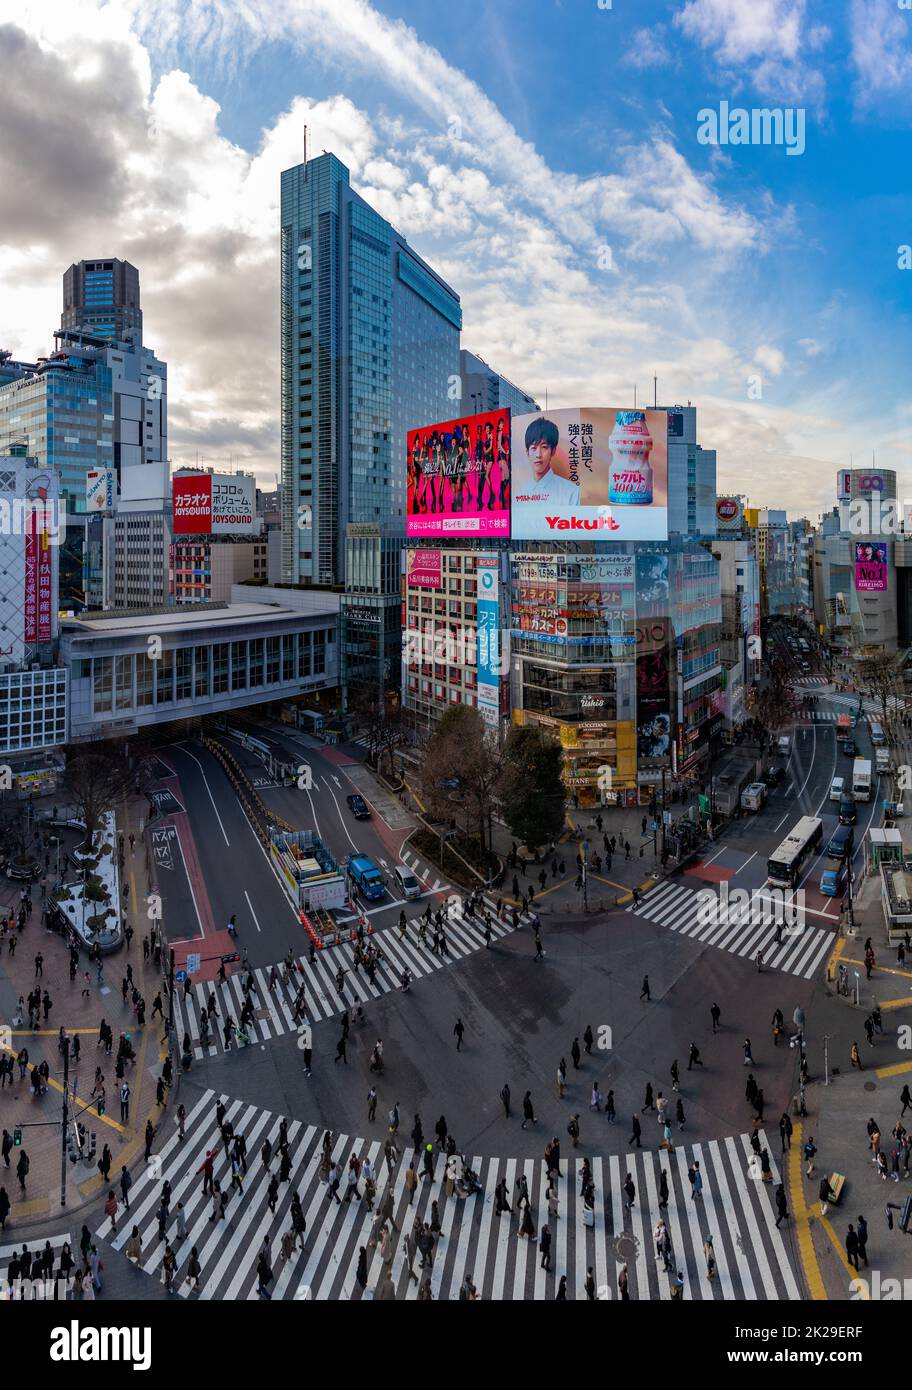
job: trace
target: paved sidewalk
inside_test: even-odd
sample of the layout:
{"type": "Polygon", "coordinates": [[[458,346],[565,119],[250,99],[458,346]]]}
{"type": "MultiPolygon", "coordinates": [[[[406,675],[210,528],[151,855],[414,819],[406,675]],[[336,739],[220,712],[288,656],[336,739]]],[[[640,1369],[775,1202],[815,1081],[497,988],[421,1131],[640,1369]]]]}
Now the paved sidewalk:
{"type": "MultiPolygon", "coordinates": [[[[23,1080],[16,1064],[13,1084],[0,1090],[0,1124],[10,1132],[22,1125],[22,1149],[13,1148],[10,1165],[0,1178],[13,1205],[6,1232],[21,1223],[59,1216],[61,1180],[62,1059],[58,1047],[59,1027],[79,1036],[81,1053],[77,1071],[71,1066],[69,1120],[74,1121],[73,1086],[76,1092],[76,1118],[97,1136],[97,1161],[106,1142],[112,1152],[111,1183],[116,1192],[121,1166],[142,1158],[147,1116],[157,1125],[162,1114],[155,1102],[157,1081],[164,1057],[162,1020],[150,1014],[162,979],[152,960],[144,961],[142,943],[152,926],[145,914],[146,870],[138,820],[146,805],[138,800],[117,808],[117,825],[127,838],[132,828],[137,838],[133,856],[128,849],[123,874],[129,889],[128,918],[135,932],[130,951],[124,947],[104,959],[101,984],[83,951],[75,981],[69,979],[69,951],[62,936],[41,928],[38,902],[11,958],[8,949],[0,954],[0,1024],[10,1031],[1,1037],[3,1050],[15,1056],[25,1047],[29,1063],[23,1080]],[[131,1089],[128,1122],[120,1123],[119,1082],[114,1074],[119,1034],[129,1034],[137,1057],[124,1073],[131,1089]],[[46,1022],[43,1009],[38,1032],[16,1022],[19,998],[38,986],[47,990],[52,1005],[46,1022]],[[132,964],[134,981],[146,1002],[146,1025],[138,1029],[129,991],[125,1003],[120,989],[128,961],[132,964]],[[39,1099],[34,1096],[30,1080],[31,1067],[46,1060],[50,1071],[48,1090],[39,1099]],[[105,1114],[99,1117],[92,1093],[96,1067],[101,1066],[106,1092],[105,1114]],[[113,1028],[114,1049],[108,1057],[97,1042],[102,1018],[113,1028]],[[21,1151],[27,1152],[30,1166],[24,1192],[16,1178],[16,1164],[21,1151]],[[37,975],[35,957],[43,957],[37,975]]],[[[77,1208],[100,1191],[104,1182],[95,1165],[67,1163],[67,1211],[77,1208]]],[[[0,904],[18,901],[18,886],[2,882],[0,904]]],[[[165,1115],[174,1107],[166,1098],[165,1115]]]]}

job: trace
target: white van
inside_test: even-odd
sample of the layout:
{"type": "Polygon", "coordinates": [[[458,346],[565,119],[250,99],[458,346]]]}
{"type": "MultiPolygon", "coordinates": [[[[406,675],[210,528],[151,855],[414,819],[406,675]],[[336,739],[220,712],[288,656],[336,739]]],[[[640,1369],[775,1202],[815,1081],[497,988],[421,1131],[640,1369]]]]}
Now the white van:
{"type": "Polygon", "coordinates": [[[783,735],[778,738],[777,748],[780,755],[787,756],[789,755],[791,744],[791,740],[789,736],[783,735]]]}
{"type": "Polygon", "coordinates": [[[741,793],[741,807],[745,810],[756,812],[762,808],[767,794],[767,789],[764,783],[758,782],[747,786],[741,793]]]}
{"type": "Polygon", "coordinates": [[[422,887],[412,870],[403,865],[398,865],[395,870],[394,877],[397,886],[406,900],[412,900],[421,897],[422,887]]]}
{"type": "Polygon", "coordinates": [[[870,721],[870,737],[873,745],[881,745],[885,743],[885,736],[881,724],[875,721],[870,721]]]}
{"type": "Polygon", "coordinates": [[[888,772],[890,768],[890,752],[888,748],[884,747],[877,747],[875,751],[876,763],[876,767],[878,775],[884,774],[888,772]]]}
{"type": "Polygon", "coordinates": [[[837,776],[832,779],[830,787],[829,798],[832,801],[839,802],[843,794],[845,787],[844,780],[842,776],[837,776]]]}

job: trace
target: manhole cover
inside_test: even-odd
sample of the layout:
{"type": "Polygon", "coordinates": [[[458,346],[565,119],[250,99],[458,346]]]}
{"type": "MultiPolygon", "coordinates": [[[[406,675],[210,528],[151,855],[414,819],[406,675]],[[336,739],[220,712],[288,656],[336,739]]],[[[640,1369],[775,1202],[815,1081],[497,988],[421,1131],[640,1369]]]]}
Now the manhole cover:
{"type": "Polygon", "coordinates": [[[877,1086],[875,1082],[871,1081],[864,1082],[864,1089],[867,1091],[872,1092],[876,1090],[877,1086]]]}
{"type": "Polygon", "coordinates": [[[625,1232],[618,1235],[613,1243],[616,1257],[620,1261],[629,1263],[635,1261],[638,1249],[638,1242],[633,1235],[625,1232]]]}

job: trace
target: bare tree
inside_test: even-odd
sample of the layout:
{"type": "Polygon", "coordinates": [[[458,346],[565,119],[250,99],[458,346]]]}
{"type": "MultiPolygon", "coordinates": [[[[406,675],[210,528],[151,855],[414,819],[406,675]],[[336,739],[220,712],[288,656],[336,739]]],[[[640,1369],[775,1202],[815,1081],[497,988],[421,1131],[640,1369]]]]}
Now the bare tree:
{"type": "Polygon", "coordinates": [[[870,697],[879,701],[881,705],[882,720],[886,722],[889,696],[897,694],[901,687],[897,661],[894,656],[884,653],[866,659],[858,665],[857,683],[870,697]]]}
{"type": "Polygon", "coordinates": [[[138,778],[143,784],[142,755],[137,745],[132,748],[127,742],[94,740],[90,742],[69,745],[66,750],[65,790],[75,803],[86,828],[85,845],[91,848],[93,835],[98,830],[103,813],[114,808],[119,799],[135,788],[138,778]]]}
{"type": "Polygon", "coordinates": [[[454,705],[447,710],[428,739],[423,752],[420,778],[423,797],[436,819],[452,818],[454,809],[461,808],[466,812],[466,834],[477,833],[483,852],[490,849],[490,820],[497,797],[497,790],[503,764],[503,754],[496,737],[487,727],[478,711],[470,706],[454,705]]]}

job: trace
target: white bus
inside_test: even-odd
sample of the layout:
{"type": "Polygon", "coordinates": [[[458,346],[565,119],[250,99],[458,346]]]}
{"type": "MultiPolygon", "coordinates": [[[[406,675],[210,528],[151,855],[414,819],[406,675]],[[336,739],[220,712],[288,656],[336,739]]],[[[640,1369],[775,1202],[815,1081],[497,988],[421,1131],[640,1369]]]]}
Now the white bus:
{"type": "Polygon", "coordinates": [[[823,829],[822,819],[815,817],[802,817],[778,849],[768,860],[767,873],[771,884],[795,888],[804,862],[821,844],[823,829]]]}

